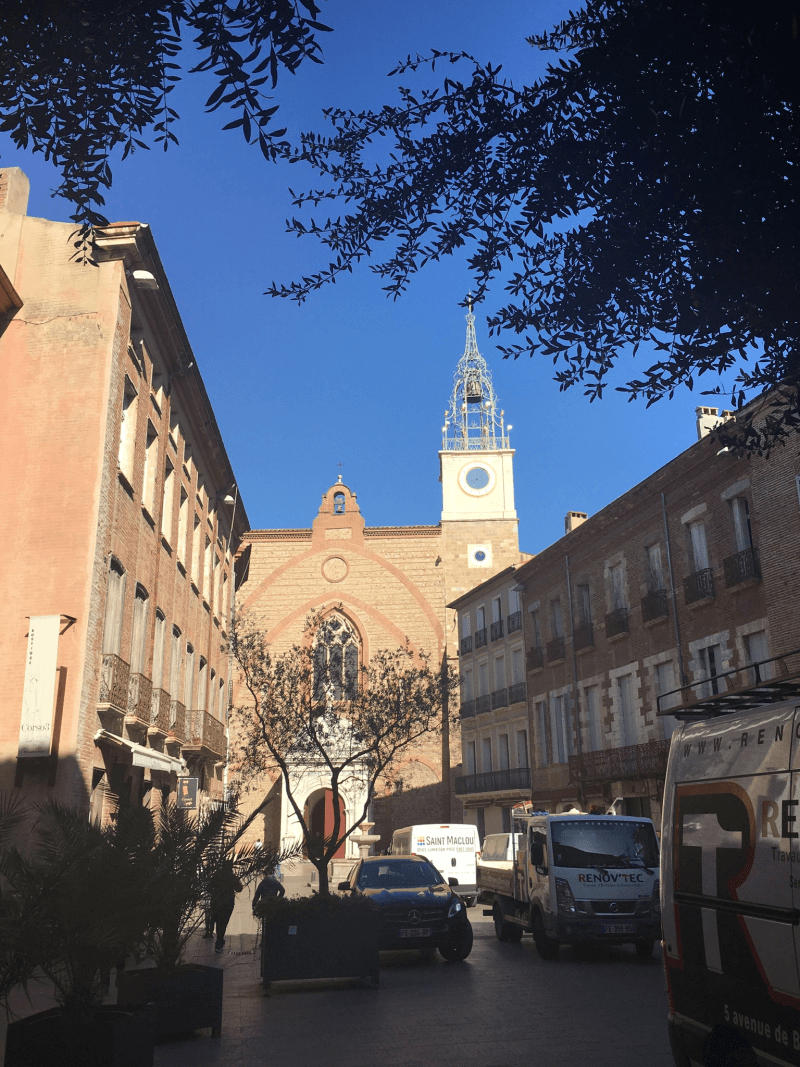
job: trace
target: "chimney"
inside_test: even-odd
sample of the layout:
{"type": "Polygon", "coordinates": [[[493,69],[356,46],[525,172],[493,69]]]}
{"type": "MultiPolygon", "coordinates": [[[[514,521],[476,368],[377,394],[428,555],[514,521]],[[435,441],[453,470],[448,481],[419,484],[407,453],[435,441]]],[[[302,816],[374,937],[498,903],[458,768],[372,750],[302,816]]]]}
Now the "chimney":
{"type": "Polygon", "coordinates": [[[20,168],[15,167],[5,168],[0,168],[0,210],[4,209],[16,214],[25,215],[27,210],[30,184],[28,178],[20,168]]]}
{"type": "Polygon", "coordinates": [[[574,511],[569,511],[565,517],[565,534],[568,534],[574,530],[587,520],[587,513],[585,513],[574,511]]]}
{"type": "Polygon", "coordinates": [[[724,410],[720,416],[717,407],[712,407],[700,406],[696,408],[696,423],[698,438],[700,440],[706,436],[721,423],[733,417],[735,412],[728,410],[724,410]]]}

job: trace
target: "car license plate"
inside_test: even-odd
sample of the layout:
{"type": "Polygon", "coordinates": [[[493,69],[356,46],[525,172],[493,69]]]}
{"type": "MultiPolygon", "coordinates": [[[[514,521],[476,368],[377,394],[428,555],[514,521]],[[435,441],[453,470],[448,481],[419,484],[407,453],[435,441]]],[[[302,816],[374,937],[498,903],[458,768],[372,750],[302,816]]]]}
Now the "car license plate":
{"type": "Polygon", "coordinates": [[[400,938],[423,938],[432,936],[429,928],[410,928],[408,929],[400,929],[399,934],[400,938]]]}
{"type": "Polygon", "coordinates": [[[625,934],[632,933],[636,930],[634,924],[628,923],[606,923],[602,925],[602,932],[606,934],[625,934]]]}

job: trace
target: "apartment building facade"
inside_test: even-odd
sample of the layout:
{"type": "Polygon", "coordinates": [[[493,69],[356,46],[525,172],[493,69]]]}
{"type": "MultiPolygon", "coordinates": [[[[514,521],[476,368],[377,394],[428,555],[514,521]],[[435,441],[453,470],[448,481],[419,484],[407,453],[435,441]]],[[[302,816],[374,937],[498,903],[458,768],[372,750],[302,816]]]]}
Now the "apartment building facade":
{"type": "Polygon", "coordinates": [[[528,713],[526,694],[524,637],[520,586],[517,577],[520,566],[511,566],[448,606],[458,611],[462,773],[455,781],[455,794],[461,798],[465,820],[477,825],[481,839],[487,834],[509,831],[511,827],[511,807],[530,797],[531,782],[528,713]]]}
{"type": "MultiPolygon", "coordinates": [[[[577,803],[606,810],[615,800],[617,811],[660,818],[663,781],[671,734],[677,723],[668,708],[751,682],[757,662],[761,678],[775,676],[797,662],[788,655],[800,647],[800,622],[795,606],[800,589],[800,460],[792,444],[765,457],[738,458],[707,434],[718,416],[715,409],[698,408],[698,441],[654,474],[590,518],[577,511],[567,515],[564,536],[516,570],[513,576],[521,601],[531,772],[529,798],[536,808],[557,811],[577,803]]],[[[505,718],[474,717],[464,688],[465,723],[475,721],[487,737],[505,718]]],[[[492,596],[489,582],[472,594],[473,604],[492,596]]],[[[470,663],[462,654],[462,679],[470,663]]]]}
{"type": "Polygon", "coordinates": [[[17,456],[0,470],[5,499],[17,502],[8,526],[17,544],[5,574],[7,624],[0,635],[3,709],[0,719],[0,786],[20,788],[34,800],[50,796],[87,809],[98,821],[106,818],[122,795],[153,806],[175,790],[178,775],[197,777],[201,797],[222,798],[227,745],[226,730],[230,672],[227,639],[235,579],[233,557],[248,520],[206,391],[149,228],[138,222],[115,223],[96,235],[93,266],[72,257],[74,225],[26,216],[28,181],[17,168],[0,171],[0,263],[13,294],[0,331],[0,427],[6,456],[17,456]]]}

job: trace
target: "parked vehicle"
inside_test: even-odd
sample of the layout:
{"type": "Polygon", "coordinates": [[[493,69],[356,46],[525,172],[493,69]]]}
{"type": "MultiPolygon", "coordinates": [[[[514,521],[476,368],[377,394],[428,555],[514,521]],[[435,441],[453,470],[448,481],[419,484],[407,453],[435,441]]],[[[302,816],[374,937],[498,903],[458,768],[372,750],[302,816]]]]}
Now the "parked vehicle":
{"type": "MultiPolygon", "coordinates": [[[[575,944],[595,942],[610,944],[633,943],[640,958],[651,956],[660,931],[659,878],[659,852],[654,827],[649,819],[619,816],[596,816],[572,812],[558,815],[543,814],[515,817],[515,822],[524,832],[520,836],[520,849],[510,864],[495,863],[484,892],[492,902],[491,912],[499,941],[517,941],[527,932],[532,933],[538,952],[545,959],[555,959],[561,943],[575,944]]],[[[482,878],[489,877],[482,863],[482,878]]]]}
{"type": "Polygon", "coordinates": [[[669,714],[694,718],[674,731],[666,775],[662,830],[664,864],[662,902],[665,967],[669,993],[669,1030],[675,1064],[733,1062],[779,1065],[800,1065],[800,983],[798,979],[798,943],[800,939],[800,802],[797,798],[800,763],[800,684],[785,672],[773,682],[756,682],[750,689],[715,694],[669,710],[669,714]]]}
{"type": "Polygon", "coordinates": [[[513,837],[509,832],[485,836],[476,868],[477,895],[479,900],[491,899],[491,894],[495,892],[504,893],[508,882],[508,874],[511,870],[516,856],[522,847],[523,835],[517,832],[513,837]]]}
{"type": "Polygon", "coordinates": [[[379,945],[384,950],[437,949],[447,961],[458,961],[465,959],[472,949],[473,933],[463,902],[453,888],[458,883],[456,878],[444,879],[439,871],[425,857],[411,856],[369,857],[356,863],[347,881],[339,882],[338,891],[366,897],[381,908],[384,916],[379,945]]]}
{"type": "Polygon", "coordinates": [[[471,824],[421,824],[397,830],[392,835],[391,854],[396,856],[419,855],[426,857],[448,878],[456,878],[458,882],[458,891],[468,907],[474,907],[477,898],[476,877],[476,861],[480,853],[480,843],[477,827],[471,824]]]}

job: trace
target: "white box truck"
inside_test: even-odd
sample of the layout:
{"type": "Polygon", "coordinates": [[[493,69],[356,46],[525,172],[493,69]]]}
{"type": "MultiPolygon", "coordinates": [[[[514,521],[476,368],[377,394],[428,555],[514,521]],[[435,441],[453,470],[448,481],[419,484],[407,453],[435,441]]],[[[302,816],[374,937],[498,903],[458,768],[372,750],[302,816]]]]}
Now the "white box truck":
{"type": "Polygon", "coordinates": [[[470,824],[419,824],[394,831],[391,843],[391,855],[421,855],[430,860],[446,880],[454,877],[457,881],[456,891],[464,900],[467,907],[474,907],[477,898],[476,879],[476,858],[481,853],[477,827],[470,824]]]}
{"type": "Polygon", "coordinates": [[[611,815],[597,816],[575,811],[557,815],[545,814],[514,816],[515,827],[522,833],[510,835],[515,854],[510,864],[479,865],[478,891],[490,905],[497,938],[502,941],[516,941],[531,932],[538,952],[544,959],[555,959],[560,945],[599,942],[610,944],[633,943],[640,957],[652,956],[655,941],[660,937],[659,850],[654,827],[649,819],[611,815]]]}
{"type": "MultiPolygon", "coordinates": [[[[784,661],[782,674],[772,682],[755,680],[749,687],[695,699],[664,712],[685,721],[673,734],[665,782],[661,844],[663,857],[662,892],[663,946],[669,998],[669,1033],[676,1065],[705,1064],[800,1065],[800,679],[791,677],[784,661]]],[[[791,654],[800,670],[800,654],[791,654]]],[[[726,686],[721,675],[717,688],[726,686]]]]}

